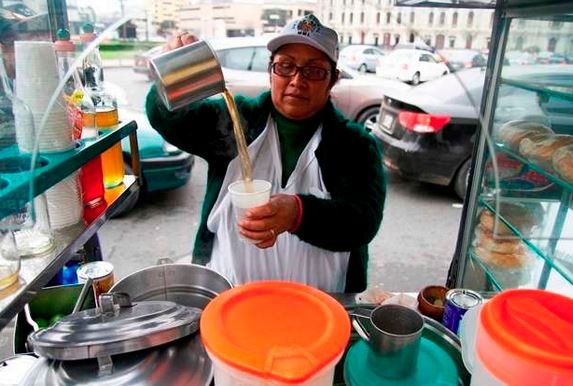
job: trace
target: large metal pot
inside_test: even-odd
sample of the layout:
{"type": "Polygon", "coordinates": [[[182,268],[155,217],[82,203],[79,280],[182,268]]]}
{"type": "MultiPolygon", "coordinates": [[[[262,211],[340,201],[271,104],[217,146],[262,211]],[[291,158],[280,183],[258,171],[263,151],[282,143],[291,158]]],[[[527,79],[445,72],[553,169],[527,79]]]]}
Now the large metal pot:
{"type": "Polygon", "coordinates": [[[212,365],[202,345],[197,331],[201,310],[167,301],[150,301],[132,302],[128,295],[116,292],[99,296],[100,307],[79,312],[65,317],[47,329],[35,331],[28,339],[30,346],[43,358],[37,362],[23,381],[22,385],[62,386],[67,385],[134,385],[141,386],[164,385],[176,385],[207,386],[211,381],[213,373],[212,365]]]}
{"type": "Polygon", "coordinates": [[[233,287],[231,283],[220,274],[204,266],[193,264],[160,264],[155,266],[148,267],[133,273],[119,281],[111,288],[109,292],[121,292],[128,293],[133,301],[152,300],[166,300],[187,306],[203,309],[215,296],[233,287]]]}

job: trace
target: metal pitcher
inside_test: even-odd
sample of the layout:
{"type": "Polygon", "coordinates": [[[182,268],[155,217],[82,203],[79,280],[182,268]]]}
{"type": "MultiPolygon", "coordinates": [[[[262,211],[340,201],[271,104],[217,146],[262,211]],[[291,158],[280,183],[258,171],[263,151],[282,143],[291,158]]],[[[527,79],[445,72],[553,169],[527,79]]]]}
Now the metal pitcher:
{"type": "Polygon", "coordinates": [[[194,43],[178,48],[155,57],[150,60],[150,67],[156,77],[157,91],[168,110],[173,111],[195,101],[223,92],[225,88],[225,84],[222,70],[214,51],[206,41],[198,41],[194,43]]]}

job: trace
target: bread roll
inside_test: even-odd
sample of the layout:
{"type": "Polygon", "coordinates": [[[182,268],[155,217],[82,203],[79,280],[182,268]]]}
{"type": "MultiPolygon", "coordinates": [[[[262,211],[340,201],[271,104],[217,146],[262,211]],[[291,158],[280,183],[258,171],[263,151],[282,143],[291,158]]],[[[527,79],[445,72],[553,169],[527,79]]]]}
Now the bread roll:
{"type": "Polygon", "coordinates": [[[494,237],[493,233],[484,229],[480,225],[476,230],[476,245],[479,247],[489,251],[506,254],[518,253],[523,253],[524,249],[524,246],[521,240],[517,238],[504,238],[494,237]]]}
{"type": "Polygon", "coordinates": [[[569,145],[559,149],[554,153],[552,162],[554,170],[566,181],[573,184],[573,145],[569,145]]]}
{"type": "MultiPolygon", "coordinates": [[[[541,204],[523,204],[502,202],[499,206],[499,214],[522,234],[527,235],[535,225],[537,225],[538,221],[543,219],[544,212],[541,204]]],[[[484,208],[479,216],[479,225],[485,230],[497,236],[510,236],[515,234],[508,227],[488,209],[484,208]],[[497,228],[495,227],[497,221],[497,228]]],[[[491,206],[496,207],[492,202],[491,206]]]]}
{"type": "Polygon", "coordinates": [[[493,251],[480,247],[474,248],[474,252],[481,261],[487,265],[497,268],[510,269],[521,268],[528,264],[531,259],[528,253],[524,249],[518,253],[501,253],[493,251]]]}
{"type": "Polygon", "coordinates": [[[533,121],[525,121],[519,120],[517,121],[510,121],[503,125],[499,130],[496,137],[499,141],[512,150],[518,151],[521,141],[524,139],[534,135],[543,133],[550,134],[554,132],[544,124],[533,121]]]}
{"type": "Polygon", "coordinates": [[[553,154],[559,149],[565,146],[573,144],[573,136],[565,135],[538,135],[523,139],[520,144],[519,153],[531,161],[547,170],[552,171],[553,169],[553,154]]]}

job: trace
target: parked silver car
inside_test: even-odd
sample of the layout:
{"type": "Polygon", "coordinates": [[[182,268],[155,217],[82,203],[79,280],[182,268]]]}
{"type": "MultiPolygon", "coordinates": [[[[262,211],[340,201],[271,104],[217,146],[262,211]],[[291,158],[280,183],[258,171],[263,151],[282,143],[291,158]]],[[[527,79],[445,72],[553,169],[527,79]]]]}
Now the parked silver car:
{"type": "Polygon", "coordinates": [[[360,72],[375,72],[379,59],[383,57],[386,54],[381,50],[379,48],[367,45],[349,45],[340,50],[339,57],[339,61],[340,63],[360,72]]]}
{"type": "MultiPolygon", "coordinates": [[[[254,96],[265,90],[269,89],[269,79],[268,66],[270,58],[270,53],[266,47],[267,39],[263,38],[238,37],[238,38],[213,39],[209,41],[217,55],[223,70],[227,88],[234,94],[254,96]]],[[[410,87],[398,81],[379,78],[375,76],[362,74],[343,65],[339,64],[340,78],[331,93],[335,105],[348,117],[367,126],[376,122],[383,94],[388,91],[396,91],[410,87]]]]}

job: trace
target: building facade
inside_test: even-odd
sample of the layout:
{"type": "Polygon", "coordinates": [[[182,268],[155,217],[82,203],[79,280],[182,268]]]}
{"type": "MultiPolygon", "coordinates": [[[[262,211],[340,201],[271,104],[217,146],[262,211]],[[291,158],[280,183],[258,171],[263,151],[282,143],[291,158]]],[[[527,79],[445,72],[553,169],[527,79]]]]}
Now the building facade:
{"type": "Polygon", "coordinates": [[[399,43],[422,41],[434,48],[465,48],[488,49],[493,23],[493,9],[436,8],[394,6],[394,0],[321,0],[321,18],[339,32],[341,44],[369,44],[386,48],[391,48],[399,43]]]}

